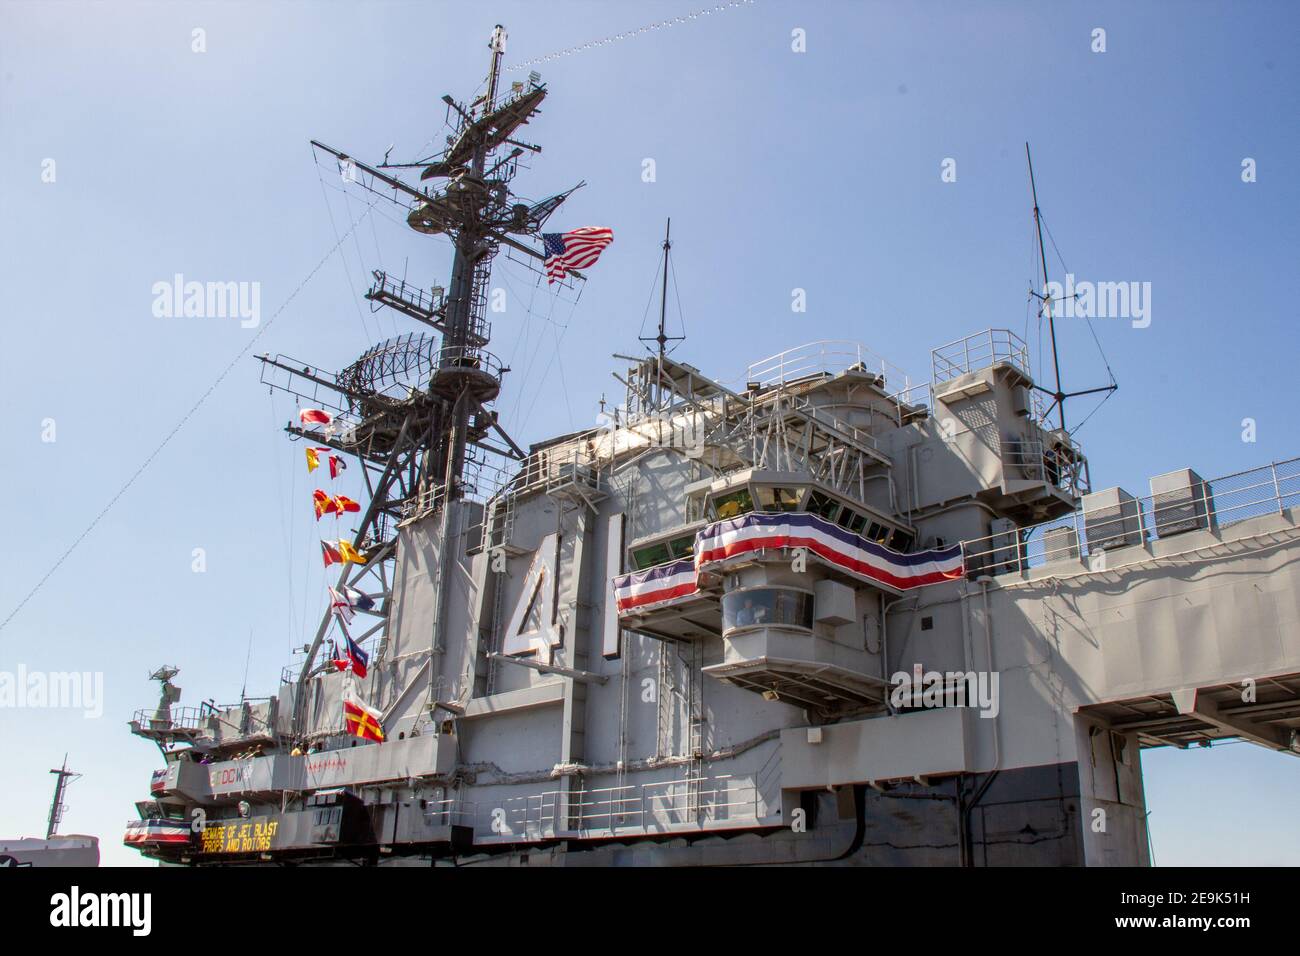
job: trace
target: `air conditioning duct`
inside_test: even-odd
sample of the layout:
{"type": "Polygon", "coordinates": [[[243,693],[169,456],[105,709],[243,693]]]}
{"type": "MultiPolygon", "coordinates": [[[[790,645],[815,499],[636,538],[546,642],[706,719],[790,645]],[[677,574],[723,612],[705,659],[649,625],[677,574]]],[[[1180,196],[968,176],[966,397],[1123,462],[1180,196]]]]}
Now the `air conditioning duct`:
{"type": "Polygon", "coordinates": [[[1178,470],[1150,478],[1150,486],[1156,535],[1161,538],[1193,530],[1210,528],[1213,521],[1213,505],[1207,483],[1189,468],[1178,470]]]}
{"type": "Polygon", "coordinates": [[[1091,553],[1140,544],[1143,539],[1142,517],[1137,500],[1121,488],[1115,487],[1083,496],[1084,520],[1089,552],[1091,553]]]}

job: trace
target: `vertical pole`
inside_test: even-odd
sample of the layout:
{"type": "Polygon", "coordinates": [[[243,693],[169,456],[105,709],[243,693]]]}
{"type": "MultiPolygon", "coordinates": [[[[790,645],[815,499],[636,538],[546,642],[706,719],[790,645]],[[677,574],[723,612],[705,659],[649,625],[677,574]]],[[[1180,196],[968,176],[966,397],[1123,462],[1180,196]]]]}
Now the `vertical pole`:
{"type": "Polygon", "coordinates": [[[56,784],[49,815],[46,839],[50,839],[56,835],[58,826],[62,815],[63,803],[63,797],[67,779],[74,775],[66,769],[67,760],[66,753],[61,769],[49,771],[57,775],[56,784]]]}
{"type": "Polygon", "coordinates": [[[671,219],[669,218],[666,225],[665,238],[662,245],[664,256],[661,296],[661,311],[657,336],[660,365],[660,370],[662,375],[662,362],[665,355],[665,348],[667,339],[665,331],[666,313],[666,299],[668,279],[669,257],[671,246],[670,235],[671,219]]]}
{"type": "Polygon", "coordinates": [[[1040,252],[1040,260],[1043,278],[1043,292],[1045,309],[1048,317],[1055,379],[1056,392],[1055,396],[1061,431],[1065,432],[1066,428],[1064,414],[1064,396],[1061,389],[1058,352],[1054,324],[1054,318],[1051,308],[1051,300],[1047,295],[1048,279],[1039,207],[1037,202],[1035,185],[1029,148],[1026,142],[1026,154],[1030,176],[1034,218],[1040,252]]]}

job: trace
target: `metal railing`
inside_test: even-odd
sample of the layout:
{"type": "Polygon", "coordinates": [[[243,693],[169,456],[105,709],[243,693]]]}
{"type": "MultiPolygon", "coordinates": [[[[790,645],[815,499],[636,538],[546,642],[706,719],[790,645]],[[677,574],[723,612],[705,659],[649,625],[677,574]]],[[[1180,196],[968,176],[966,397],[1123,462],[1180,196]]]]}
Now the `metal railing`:
{"type": "Polygon", "coordinates": [[[499,381],[503,372],[502,361],[492,353],[473,345],[445,346],[437,350],[433,356],[436,368],[442,371],[449,368],[458,369],[468,369],[487,373],[499,381]]]}
{"type": "Polygon", "coordinates": [[[429,801],[425,808],[425,818],[432,825],[445,827],[456,826],[473,827],[477,818],[477,805],[457,798],[449,798],[438,801],[429,801]]]}
{"type": "Polygon", "coordinates": [[[560,488],[576,484],[594,491],[601,491],[602,483],[598,457],[594,454],[575,444],[542,450],[529,455],[510,483],[509,490],[516,494],[537,490],[554,491],[560,488]]]}
{"type": "Polygon", "coordinates": [[[133,716],[132,722],[138,725],[142,730],[158,732],[194,732],[208,729],[214,712],[210,707],[173,707],[166,709],[150,708],[137,710],[133,716]]]}
{"type": "Polygon", "coordinates": [[[933,407],[931,382],[923,382],[909,385],[890,394],[890,398],[899,404],[900,424],[904,405],[914,409],[918,408],[929,409],[933,407]]]}
{"type": "Polygon", "coordinates": [[[1178,491],[1125,500],[1116,507],[1117,515],[1086,514],[1081,510],[1054,520],[962,542],[966,574],[993,574],[1021,572],[1058,560],[1086,557],[1113,547],[1144,544],[1164,537],[1195,529],[1223,528],[1254,518],[1300,506],[1300,457],[1206,481],[1200,488],[1181,495],[1178,491]]]}
{"type": "Polygon", "coordinates": [[[721,776],[708,778],[681,778],[665,782],[594,789],[555,790],[508,799],[479,820],[479,828],[509,841],[536,841],[561,837],[592,838],[624,835],[679,832],[757,825],[767,817],[768,804],[757,786],[749,779],[721,776]]]}
{"type": "Polygon", "coordinates": [[[936,385],[962,375],[999,364],[1008,364],[1018,369],[1027,377],[1031,377],[1028,348],[1024,341],[1008,329],[987,329],[939,347],[931,351],[932,383],[936,385]]]}
{"type": "Polygon", "coordinates": [[[820,375],[834,375],[852,369],[876,374],[897,390],[911,389],[917,384],[901,370],[859,343],[839,340],[821,340],[797,346],[751,364],[746,371],[746,382],[756,382],[762,387],[791,383],[820,375]]]}
{"type": "Polygon", "coordinates": [[[1078,446],[1067,439],[1068,445],[1057,442],[1049,444],[1036,440],[1013,440],[1004,444],[1002,454],[1003,462],[1007,467],[1016,469],[1023,480],[1042,481],[1076,496],[1087,494],[1091,491],[1087,462],[1078,446]]]}
{"type": "Polygon", "coordinates": [[[385,272],[380,270],[372,270],[374,281],[365,298],[385,304],[395,301],[399,306],[405,306],[416,311],[425,318],[431,317],[443,307],[445,300],[445,290],[437,285],[427,291],[422,287],[407,283],[405,279],[396,280],[385,272]]]}

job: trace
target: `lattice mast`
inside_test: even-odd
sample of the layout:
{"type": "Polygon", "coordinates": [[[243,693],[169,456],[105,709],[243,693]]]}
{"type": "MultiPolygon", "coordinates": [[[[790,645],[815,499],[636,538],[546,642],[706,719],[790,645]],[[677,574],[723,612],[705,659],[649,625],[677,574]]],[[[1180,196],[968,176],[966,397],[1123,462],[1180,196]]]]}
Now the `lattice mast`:
{"type": "MultiPolygon", "coordinates": [[[[542,150],[513,136],[537,111],[547,92],[536,72],[501,96],[499,88],[507,31],[497,24],[488,42],[491,54],[485,93],[467,106],[443,95],[452,132],[443,151],[415,162],[368,165],[313,139],[312,146],[336,159],[344,179],[404,208],[408,225],[418,233],[448,237],[454,250],[449,288],[420,289],[376,271],[375,282],[365,296],[377,307],[389,307],[434,329],[442,338],[409,334],[377,345],[344,370],[334,374],[283,356],[263,356],[263,381],[335,414],[335,426],[323,433],[289,424],[287,430],[301,438],[357,455],[372,498],[357,530],[357,542],[368,558],[362,575],[375,575],[385,596],[390,588],[382,567],[395,553],[394,521],[435,512],[474,490],[472,479],[482,460],[477,451],[519,461],[527,456],[502,428],[489,406],[499,394],[504,367],[486,348],[491,337],[486,312],[492,261],[503,243],[535,263],[547,256],[522,239],[537,236],[547,219],[580,184],[532,204],[516,200],[510,189],[521,156],[542,150]],[[425,186],[415,187],[385,170],[416,169],[425,186]]],[[[331,621],[327,610],[301,669],[300,686],[308,678],[331,621]]],[[[301,698],[295,705],[294,732],[300,731],[304,714],[301,698]]],[[[353,566],[344,565],[338,585],[346,585],[353,566]]]]}
{"type": "Polygon", "coordinates": [[[421,492],[451,501],[465,494],[466,448],[477,432],[492,430],[509,445],[512,458],[522,453],[496,424],[496,416],[485,408],[499,393],[501,366],[485,349],[491,334],[485,315],[492,260],[503,243],[537,261],[546,256],[512,236],[533,236],[573,189],[533,204],[516,202],[509,186],[517,171],[518,158],[526,152],[540,153],[541,147],[513,139],[514,132],[535,114],[547,91],[534,73],[527,84],[514,83],[508,95],[498,102],[501,65],[506,43],[506,30],[498,24],[490,37],[491,58],[485,93],[467,107],[444,95],[454,131],[441,155],[413,163],[368,166],[339,151],[313,140],[313,144],[370,179],[363,186],[406,207],[408,226],[422,233],[449,237],[454,251],[449,290],[426,300],[421,290],[401,289],[380,272],[367,297],[435,327],[444,336],[427,389],[442,401],[425,444],[421,492]],[[421,168],[420,181],[442,181],[440,187],[417,189],[381,169],[421,168]],[[498,158],[497,151],[508,144],[511,152],[498,158]],[[375,183],[391,188],[391,196],[375,183]]]}

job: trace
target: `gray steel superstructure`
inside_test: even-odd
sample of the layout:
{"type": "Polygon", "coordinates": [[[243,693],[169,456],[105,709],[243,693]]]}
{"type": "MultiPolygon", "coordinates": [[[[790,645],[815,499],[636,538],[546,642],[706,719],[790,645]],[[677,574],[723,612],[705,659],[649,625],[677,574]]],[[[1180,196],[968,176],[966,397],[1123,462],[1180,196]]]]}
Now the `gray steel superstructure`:
{"type": "Polygon", "coordinates": [[[327,613],[304,659],[284,672],[278,695],[229,707],[180,708],[174,668],[160,671],[163,701],[131,722],[165,754],[132,844],[162,860],[195,864],[358,861],[382,864],[1147,864],[1149,860],[1139,748],[1239,738],[1294,756],[1300,724],[1300,464],[1295,460],[1208,482],[1188,468],[1152,479],[1149,496],[1093,487],[1085,452],[1041,407],[1025,344],[1008,330],[986,330],[933,350],[929,379],[914,381],[858,344],[819,341],[755,363],[737,388],[663,352],[620,360],[627,399],[597,427],[520,448],[489,408],[502,383],[482,309],[492,256],[502,244],[530,258],[541,226],[568,193],[531,205],[513,202],[508,186],[524,144],[515,137],[547,92],[536,77],[497,98],[504,32],[495,33],[487,96],[453,111],[452,141],[421,177],[444,184],[423,190],[322,147],[407,203],[411,227],[451,238],[457,254],[449,292],[412,290],[379,273],[368,297],[436,330],[382,344],[337,375],[282,357],[264,359],[282,386],[335,412],[335,431],[289,430],[357,458],[373,491],[357,537],[368,563],[344,566],[339,578],[375,599],[356,638],[372,649],[366,678],[338,671],[318,653],[336,621],[327,613]],[[921,584],[853,565],[801,537],[703,556],[700,543],[745,519],[773,529],[793,519],[887,565],[961,549],[958,571],[921,584]],[[385,743],[362,742],[344,732],[342,694],[350,681],[381,714],[385,743]],[[651,603],[617,602],[614,582],[681,566],[687,583],[651,603]]]}

